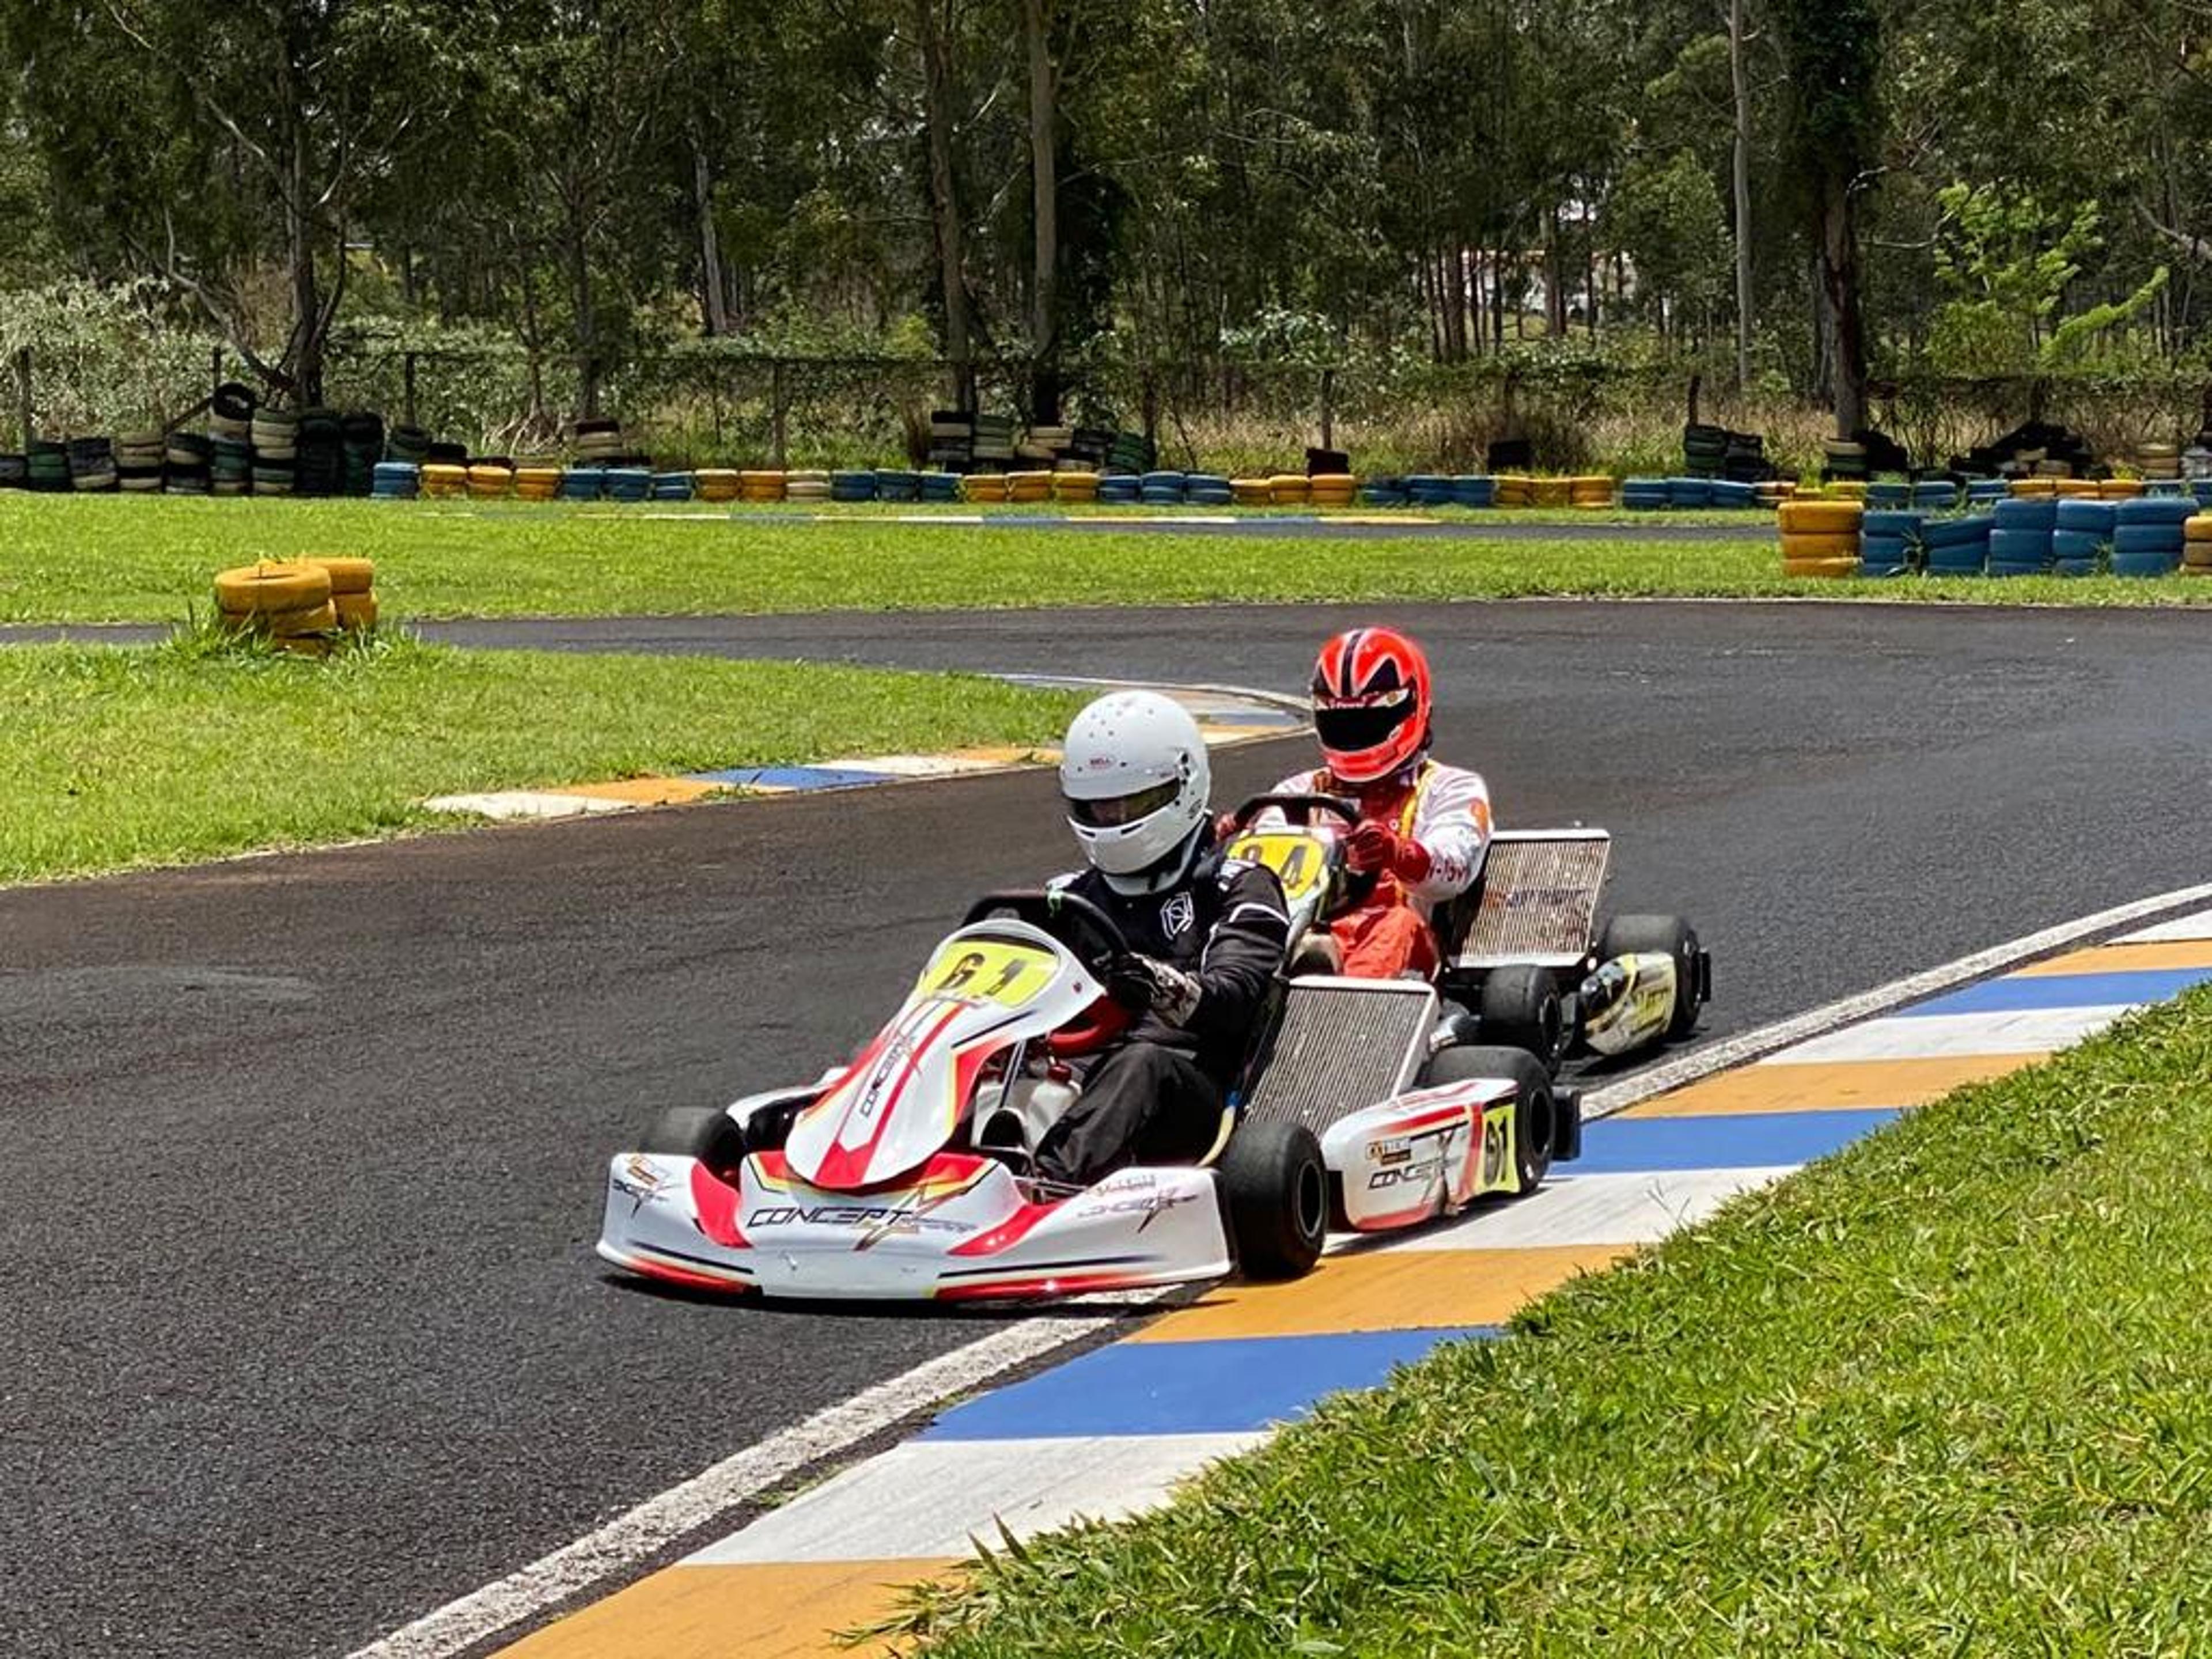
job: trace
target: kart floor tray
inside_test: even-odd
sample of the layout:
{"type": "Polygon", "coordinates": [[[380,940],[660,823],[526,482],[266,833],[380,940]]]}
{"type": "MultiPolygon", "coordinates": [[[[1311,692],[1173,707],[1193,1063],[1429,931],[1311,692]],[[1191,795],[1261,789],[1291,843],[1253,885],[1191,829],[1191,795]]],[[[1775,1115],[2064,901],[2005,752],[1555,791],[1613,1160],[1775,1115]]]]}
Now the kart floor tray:
{"type": "Polygon", "coordinates": [[[1410,1086],[1424,1060],[1437,1017],[1437,999],[1426,984],[1308,977],[1292,981],[1287,988],[1281,1020],[1244,1109],[1254,1121],[1301,1121],[1318,1134],[1352,1111],[1365,1109],[1410,1086]]]}

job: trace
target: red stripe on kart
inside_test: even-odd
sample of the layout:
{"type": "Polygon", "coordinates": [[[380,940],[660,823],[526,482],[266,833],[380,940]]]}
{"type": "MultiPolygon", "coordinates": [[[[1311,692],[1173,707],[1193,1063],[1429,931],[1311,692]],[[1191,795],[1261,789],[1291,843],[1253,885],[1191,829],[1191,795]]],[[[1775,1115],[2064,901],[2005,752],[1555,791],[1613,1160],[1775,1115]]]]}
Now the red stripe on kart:
{"type": "Polygon", "coordinates": [[[650,1256],[632,1255],[626,1263],[630,1270],[646,1277],[689,1288],[731,1294],[743,1294],[753,1292],[757,1287],[738,1278],[726,1278],[672,1266],[650,1256]]]}
{"type": "Polygon", "coordinates": [[[946,1028],[964,1012],[962,1005],[955,1004],[946,1006],[928,1030],[913,1042],[895,1078],[890,1082],[878,1105],[868,1139],[860,1148],[849,1148],[833,1139],[811,1184],[842,1191],[865,1182],[866,1169],[896,1110],[902,1093],[946,1028]]]}
{"type": "Polygon", "coordinates": [[[994,1255],[1018,1243],[1061,1206],[1057,1202],[1048,1204],[1026,1204],[995,1227],[951,1247],[948,1254],[959,1256],[994,1255]]]}
{"type": "Polygon", "coordinates": [[[1464,1121],[1470,1119],[1471,1107],[1471,1103],[1433,1109],[1423,1115],[1399,1121],[1379,1133],[1385,1134],[1410,1133],[1458,1121],[1464,1121]]]}
{"type": "Polygon", "coordinates": [[[747,1243],[737,1222],[740,1195],[737,1188],[721,1182],[702,1164],[694,1163],[691,1172],[691,1193],[696,1223],[702,1233],[714,1243],[732,1249],[747,1249],[747,1243]]]}
{"type": "Polygon", "coordinates": [[[1104,1291],[1139,1288],[1153,1281],[1143,1275],[1101,1274],[1037,1278],[940,1287],[934,1292],[936,1300],[956,1301],[992,1298],[1004,1299],[1074,1295],[1104,1291]]]}

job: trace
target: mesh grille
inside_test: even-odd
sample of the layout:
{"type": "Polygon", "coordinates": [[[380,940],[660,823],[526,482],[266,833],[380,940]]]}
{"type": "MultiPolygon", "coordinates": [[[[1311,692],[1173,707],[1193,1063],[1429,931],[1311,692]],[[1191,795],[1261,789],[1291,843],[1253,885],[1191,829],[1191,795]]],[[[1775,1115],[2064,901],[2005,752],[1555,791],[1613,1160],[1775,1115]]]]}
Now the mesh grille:
{"type": "Polygon", "coordinates": [[[1255,1120],[1303,1122],[1318,1134],[1345,1115],[1373,1105],[1407,1087],[1419,1063],[1434,1020],[1434,1002],[1425,986],[1410,985],[1404,990],[1346,990],[1292,981],[1287,991],[1282,1018],[1268,1060],[1244,1109],[1255,1120]]]}
{"type": "Polygon", "coordinates": [[[1493,842],[1485,865],[1480,903],[1461,949],[1460,962],[1471,966],[1497,962],[1579,957],[1587,950],[1595,931],[1595,918],[1609,855],[1610,838],[1595,836],[1557,838],[1501,836],[1493,842]]]}

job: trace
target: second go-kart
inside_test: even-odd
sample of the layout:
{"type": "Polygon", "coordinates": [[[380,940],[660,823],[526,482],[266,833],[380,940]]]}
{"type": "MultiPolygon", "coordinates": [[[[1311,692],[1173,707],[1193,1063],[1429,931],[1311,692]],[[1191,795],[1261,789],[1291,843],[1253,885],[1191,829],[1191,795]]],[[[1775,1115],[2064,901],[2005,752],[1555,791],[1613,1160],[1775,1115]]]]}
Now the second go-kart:
{"type": "Polygon", "coordinates": [[[1079,1192],[1054,1188],[1030,1172],[1030,1152],[1080,1090],[1080,1061],[1118,1036],[1127,1017],[1103,994],[1109,964],[1127,948],[1109,916],[1072,894],[1028,891],[988,896],[939,948],[895,1017],[854,1060],[806,1086],[750,1096],[726,1108],[672,1109],[639,1151],[616,1155],[610,1168],[599,1255],[639,1275],[690,1287],[805,1298],[1007,1298],[1049,1297],[1211,1279],[1239,1267],[1251,1277],[1294,1277],[1314,1265],[1330,1224],[1368,1231],[1413,1225],[1490,1194],[1522,1194],[1580,1146],[1577,1109],[1525,1049],[1468,1044],[1470,1022],[1446,1012],[1433,986],[1300,976],[1282,981],[1209,1153],[1194,1164],[1126,1168],[1079,1192]]]}

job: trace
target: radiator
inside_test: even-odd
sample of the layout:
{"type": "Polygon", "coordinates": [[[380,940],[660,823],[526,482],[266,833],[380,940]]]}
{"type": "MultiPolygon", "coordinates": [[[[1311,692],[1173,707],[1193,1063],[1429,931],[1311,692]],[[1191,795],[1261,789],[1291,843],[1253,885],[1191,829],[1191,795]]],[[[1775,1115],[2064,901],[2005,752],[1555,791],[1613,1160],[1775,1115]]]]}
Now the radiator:
{"type": "Polygon", "coordinates": [[[1244,1108],[1253,1120],[1303,1122],[1318,1134],[1350,1112],[1369,1108],[1410,1086],[1425,1058],[1437,1011],[1437,997],[1426,985],[1411,981],[1366,981],[1307,977],[1289,983],[1279,1026],[1244,1108]]]}
{"type": "Polygon", "coordinates": [[[1595,934],[1596,913],[1609,859],[1610,837],[1604,830],[1500,832],[1490,847],[1481,879],[1480,901],[1455,963],[1460,968],[1485,969],[1513,963],[1570,967],[1585,954],[1595,934]]]}

